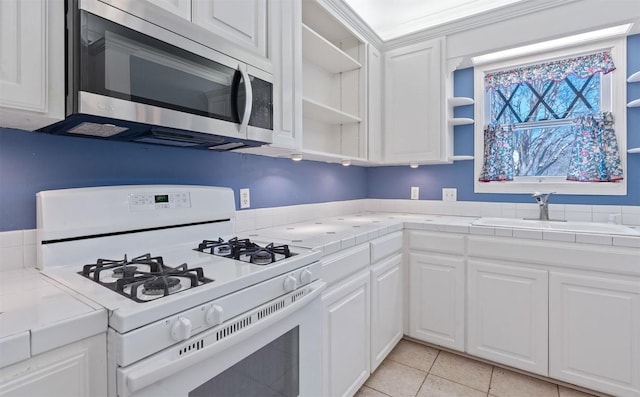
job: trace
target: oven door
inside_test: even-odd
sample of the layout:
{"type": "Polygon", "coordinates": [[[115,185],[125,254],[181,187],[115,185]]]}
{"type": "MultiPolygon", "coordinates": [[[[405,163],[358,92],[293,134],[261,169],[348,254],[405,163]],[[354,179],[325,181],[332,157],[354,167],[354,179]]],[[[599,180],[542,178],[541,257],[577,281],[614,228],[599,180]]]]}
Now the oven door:
{"type": "Polygon", "coordinates": [[[239,316],[217,327],[195,336],[178,345],[144,359],[130,366],[117,369],[117,390],[120,397],[164,396],[183,397],[218,396],[317,396],[321,389],[321,360],[322,320],[320,295],[326,284],[320,280],[308,285],[310,292],[298,298],[295,292],[286,295],[284,299],[291,299],[291,304],[282,305],[276,301],[256,309],[260,313],[257,321],[247,320],[247,316],[239,316]]]}

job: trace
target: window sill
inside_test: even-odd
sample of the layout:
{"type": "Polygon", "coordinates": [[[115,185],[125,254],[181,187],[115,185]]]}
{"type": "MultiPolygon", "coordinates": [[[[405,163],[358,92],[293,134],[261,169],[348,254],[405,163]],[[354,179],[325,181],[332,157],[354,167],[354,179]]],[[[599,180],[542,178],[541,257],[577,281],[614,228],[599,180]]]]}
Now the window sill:
{"type": "Polygon", "coordinates": [[[583,182],[561,181],[557,182],[545,181],[536,182],[506,181],[480,182],[476,180],[474,187],[474,193],[496,193],[500,194],[517,193],[525,193],[530,194],[534,192],[554,192],[558,194],[581,195],[627,195],[627,188],[626,179],[619,182],[583,182]]]}

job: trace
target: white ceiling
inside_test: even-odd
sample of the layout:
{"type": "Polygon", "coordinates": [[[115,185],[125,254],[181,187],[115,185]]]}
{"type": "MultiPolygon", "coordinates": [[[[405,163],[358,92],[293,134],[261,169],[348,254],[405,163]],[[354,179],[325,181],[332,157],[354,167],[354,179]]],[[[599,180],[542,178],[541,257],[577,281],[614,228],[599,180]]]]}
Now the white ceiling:
{"type": "Polygon", "coordinates": [[[344,0],[384,41],[396,38],[404,35],[492,10],[512,4],[530,0],[344,0]]]}

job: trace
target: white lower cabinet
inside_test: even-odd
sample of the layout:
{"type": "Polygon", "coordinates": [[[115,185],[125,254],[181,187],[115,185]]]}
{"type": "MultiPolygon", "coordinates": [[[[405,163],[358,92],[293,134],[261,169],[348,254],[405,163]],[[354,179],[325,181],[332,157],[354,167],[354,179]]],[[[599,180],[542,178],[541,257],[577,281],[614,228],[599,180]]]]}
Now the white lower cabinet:
{"type": "Polygon", "coordinates": [[[468,285],[467,352],[473,355],[542,375],[548,376],[548,270],[530,268],[521,264],[516,265],[468,259],[468,285]]]}
{"type": "Polygon", "coordinates": [[[357,273],[342,283],[336,285],[322,295],[323,307],[323,396],[353,396],[370,375],[370,277],[368,268],[357,273]]]}
{"type": "Polygon", "coordinates": [[[550,346],[549,369],[551,377],[618,396],[640,396],[640,279],[617,279],[602,275],[584,275],[551,271],[550,279],[550,323],[549,342],[550,346]]]}
{"type": "Polygon", "coordinates": [[[425,341],[460,351],[464,350],[465,323],[464,319],[465,293],[465,265],[464,258],[450,255],[411,252],[409,259],[409,336],[425,341]]]}
{"type": "Polygon", "coordinates": [[[402,285],[403,281],[402,270],[402,254],[396,254],[390,258],[371,266],[371,373],[376,369],[403,336],[402,316],[403,310],[403,296],[402,285]]]}
{"type": "Polygon", "coordinates": [[[106,334],[101,334],[36,356],[4,368],[0,369],[0,396],[5,397],[13,396],[17,397],[32,396],[58,396],[62,397],[77,396],[107,396],[106,341],[106,334]]]}

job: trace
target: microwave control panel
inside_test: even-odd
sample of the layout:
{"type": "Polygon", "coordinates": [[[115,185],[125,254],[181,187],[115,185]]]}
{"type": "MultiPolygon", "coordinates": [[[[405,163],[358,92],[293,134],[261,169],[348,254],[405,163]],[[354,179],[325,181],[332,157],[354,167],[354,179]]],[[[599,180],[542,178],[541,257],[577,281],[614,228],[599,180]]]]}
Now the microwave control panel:
{"type": "Polygon", "coordinates": [[[166,209],[187,208],[191,208],[191,200],[189,192],[172,192],[170,193],[137,193],[129,195],[129,206],[131,211],[158,210],[166,209]]]}

